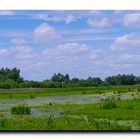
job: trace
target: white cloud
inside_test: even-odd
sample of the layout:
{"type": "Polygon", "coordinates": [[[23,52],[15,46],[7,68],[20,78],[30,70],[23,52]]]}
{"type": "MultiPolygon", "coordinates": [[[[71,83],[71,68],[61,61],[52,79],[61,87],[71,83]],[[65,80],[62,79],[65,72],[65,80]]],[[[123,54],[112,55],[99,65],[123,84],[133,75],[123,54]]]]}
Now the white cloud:
{"type": "Polygon", "coordinates": [[[72,22],[75,22],[76,20],[76,18],[72,15],[70,15],[68,16],[67,17],[65,20],[67,25],[68,24],[72,22]]]}
{"type": "MultiPolygon", "coordinates": [[[[121,55],[120,58],[122,60],[128,62],[134,62],[132,63],[136,62],[140,62],[140,55],[135,54],[131,54],[125,53],[121,55]]],[[[130,51],[130,53],[131,53],[131,52],[130,51]]]]}
{"type": "Polygon", "coordinates": [[[33,35],[34,33],[34,38],[37,40],[35,41],[44,42],[52,40],[60,39],[61,36],[58,34],[54,28],[50,26],[46,23],[43,23],[36,28],[35,29],[33,35]]]}
{"type": "Polygon", "coordinates": [[[87,20],[87,24],[91,27],[96,29],[97,27],[98,29],[103,28],[110,27],[110,26],[109,22],[107,18],[103,18],[99,20],[96,20],[91,18],[87,20]]]}
{"type": "Polygon", "coordinates": [[[132,28],[140,28],[140,13],[133,13],[131,14],[127,14],[125,17],[123,22],[124,26],[132,28]]]}
{"type": "Polygon", "coordinates": [[[11,38],[11,43],[8,45],[12,45],[9,47],[0,49],[0,57],[2,57],[4,59],[10,59],[10,61],[13,59],[18,62],[19,61],[22,65],[22,61],[29,61],[33,59],[37,56],[37,54],[33,49],[33,48],[27,45],[25,40],[22,38],[13,38],[12,40],[11,38]]]}
{"type": "Polygon", "coordinates": [[[11,47],[10,49],[13,53],[13,55],[14,53],[16,58],[22,60],[20,59],[24,60],[22,59],[27,60],[34,58],[32,57],[36,55],[35,54],[32,48],[28,46],[20,45],[22,46],[11,47]]]}
{"type": "Polygon", "coordinates": [[[89,41],[93,41],[106,40],[112,40],[116,37],[104,36],[81,36],[75,37],[76,36],[72,37],[69,39],[68,40],[68,41],[72,41],[75,42],[73,41],[80,42],[89,41]]]}
{"type": "Polygon", "coordinates": [[[0,59],[1,59],[9,55],[11,53],[6,49],[0,49],[0,59]]]}
{"type": "Polygon", "coordinates": [[[78,43],[65,43],[67,44],[63,44],[56,46],[58,47],[48,49],[48,48],[43,51],[43,55],[45,55],[47,57],[53,58],[54,60],[55,56],[57,58],[63,59],[64,57],[64,60],[71,59],[73,59],[73,57],[77,57],[80,58],[82,54],[83,55],[86,55],[86,51],[87,52],[89,53],[90,51],[89,50],[90,46],[84,44],[78,43]]]}
{"type": "Polygon", "coordinates": [[[91,57],[92,55],[91,46],[85,44],[77,43],[64,43],[66,44],[61,44],[57,46],[54,48],[49,48],[45,49],[42,53],[42,61],[40,62],[44,62],[43,64],[43,68],[45,65],[49,65],[48,67],[52,72],[71,71],[75,72],[75,69],[78,70],[84,67],[84,68],[87,66],[84,66],[89,64],[92,59],[91,57]],[[54,64],[56,65],[51,65],[54,64]],[[88,63],[85,63],[86,62],[88,63]]]}
{"type": "Polygon", "coordinates": [[[11,39],[11,43],[17,45],[25,44],[26,42],[27,41],[23,38],[19,37],[20,38],[15,38],[11,39]]]}
{"type": "Polygon", "coordinates": [[[0,27],[0,37],[8,37],[12,38],[10,37],[14,38],[13,37],[17,38],[22,37],[30,37],[31,35],[32,34],[28,31],[23,30],[21,29],[22,30],[8,29],[1,29],[0,27]]]}
{"type": "Polygon", "coordinates": [[[31,15],[30,14],[31,18],[38,19],[46,21],[59,22],[66,22],[64,23],[68,24],[72,22],[75,22],[77,20],[75,16],[71,15],[71,14],[64,16],[60,15],[62,16],[58,15],[58,16],[53,15],[55,16],[50,16],[47,14],[37,14],[35,15],[31,15]]]}
{"type": "Polygon", "coordinates": [[[0,10],[0,15],[14,15],[15,14],[14,11],[6,10],[0,10]]]}
{"type": "Polygon", "coordinates": [[[117,38],[116,39],[113,45],[111,45],[111,49],[113,50],[117,50],[120,51],[118,50],[122,51],[123,50],[128,51],[132,50],[133,51],[139,51],[140,49],[140,34],[138,33],[131,33],[129,34],[128,34],[121,36],[117,38]]]}

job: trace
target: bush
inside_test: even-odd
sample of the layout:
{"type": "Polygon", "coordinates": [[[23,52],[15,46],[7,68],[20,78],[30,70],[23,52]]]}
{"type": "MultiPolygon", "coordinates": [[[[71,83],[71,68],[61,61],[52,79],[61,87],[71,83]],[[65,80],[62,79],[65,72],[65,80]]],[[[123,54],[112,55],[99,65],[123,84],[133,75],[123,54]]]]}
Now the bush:
{"type": "Polygon", "coordinates": [[[128,105],[127,104],[126,109],[130,109],[130,110],[134,109],[134,106],[132,105],[128,105]]]}
{"type": "Polygon", "coordinates": [[[50,101],[49,105],[51,106],[52,104],[50,101]]]}
{"type": "Polygon", "coordinates": [[[35,96],[31,94],[29,97],[32,99],[33,98],[35,98],[35,96]]]}
{"type": "Polygon", "coordinates": [[[31,108],[25,105],[19,105],[15,107],[12,107],[11,112],[13,115],[30,115],[31,110],[29,109],[31,108]]]}
{"type": "Polygon", "coordinates": [[[2,81],[0,81],[0,88],[3,89],[17,88],[18,87],[18,83],[13,80],[9,79],[8,80],[2,81]]]}
{"type": "Polygon", "coordinates": [[[106,99],[108,100],[104,100],[103,105],[102,103],[101,108],[106,109],[112,109],[117,108],[117,105],[114,99],[106,99]]]}

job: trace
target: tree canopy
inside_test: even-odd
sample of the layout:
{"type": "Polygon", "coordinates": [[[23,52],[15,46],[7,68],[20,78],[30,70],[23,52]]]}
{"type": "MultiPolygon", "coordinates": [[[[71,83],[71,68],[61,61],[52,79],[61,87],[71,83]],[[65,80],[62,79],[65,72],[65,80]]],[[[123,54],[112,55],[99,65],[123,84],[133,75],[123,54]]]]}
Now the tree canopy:
{"type": "Polygon", "coordinates": [[[10,68],[1,68],[0,71],[0,88],[38,88],[52,88],[71,87],[83,87],[94,86],[98,86],[117,85],[134,85],[139,84],[140,86],[140,76],[136,76],[132,74],[120,74],[113,76],[109,76],[104,79],[106,80],[103,80],[99,77],[91,77],[91,76],[86,79],[74,78],[70,78],[69,74],[55,73],[54,74],[50,79],[47,79],[41,82],[37,81],[29,80],[24,80],[20,75],[20,69],[16,68],[8,69],[10,68]]]}

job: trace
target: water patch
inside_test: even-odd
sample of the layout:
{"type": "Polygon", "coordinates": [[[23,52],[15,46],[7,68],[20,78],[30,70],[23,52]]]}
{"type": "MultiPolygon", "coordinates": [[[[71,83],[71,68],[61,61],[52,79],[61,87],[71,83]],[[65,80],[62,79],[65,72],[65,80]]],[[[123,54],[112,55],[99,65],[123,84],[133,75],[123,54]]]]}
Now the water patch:
{"type": "Polygon", "coordinates": [[[78,104],[82,103],[86,103],[94,101],[99,101],[103,99],[110,98],[113,96],[103,96],[87,95],[62,95],[60,96],[48,96],[32,98],[28,98],[12,99],[4,99],[0,100],[0,110],[5,110],[9,109],[14,106],[21,104],[28,104],[28,105],[33,107],[34,106],[39,106],[51,103],[78,103],[78,104]]]}
{"type": "Polygon", "coordinates": [[[52,110],[45,108],[35,108],[31,109],[31,116],[34,117],[48,116],[52,116],[50,115],[57,117],[55,116],[60,116],[61,114],[64,110],[62,109],[50,109],[52,110]]]}

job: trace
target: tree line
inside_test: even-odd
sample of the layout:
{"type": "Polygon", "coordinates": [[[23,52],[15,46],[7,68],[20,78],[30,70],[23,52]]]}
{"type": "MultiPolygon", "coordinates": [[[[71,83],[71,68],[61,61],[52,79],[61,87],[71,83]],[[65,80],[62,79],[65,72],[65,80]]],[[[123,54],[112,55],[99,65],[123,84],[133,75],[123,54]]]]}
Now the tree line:
{"type": "Polygon", "coordinates": [[[23,77],[20,76],[20,69],[16,68],[8,69],[10,68],[1,68],[0,71],[0,88],[4,89],[13,88],[52,88],[71,87],[81,87],[98,86],[121,85],[140,85],[140,76],[136,76],[132,74],[119,74],[115,76],[109,76],[103,80],[99,77],[88,77],[87,79],[71,78],[70,79],[69,74],[67,74],[55,73],[51,78],[51,79],[44,80],[40,82],[38,81],[28,80],[24,80],[23,77]]]}

